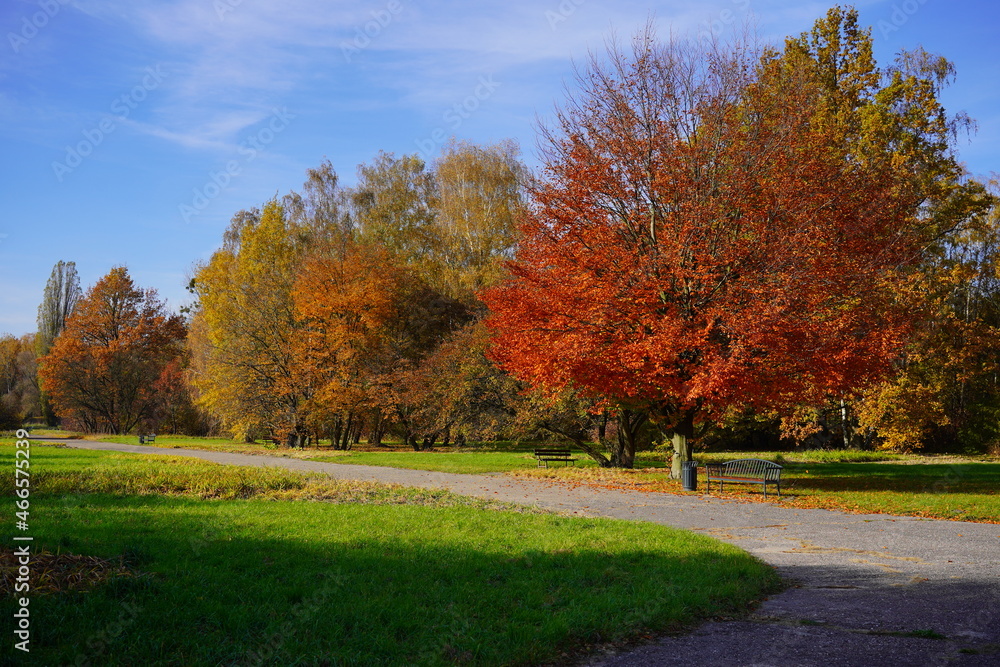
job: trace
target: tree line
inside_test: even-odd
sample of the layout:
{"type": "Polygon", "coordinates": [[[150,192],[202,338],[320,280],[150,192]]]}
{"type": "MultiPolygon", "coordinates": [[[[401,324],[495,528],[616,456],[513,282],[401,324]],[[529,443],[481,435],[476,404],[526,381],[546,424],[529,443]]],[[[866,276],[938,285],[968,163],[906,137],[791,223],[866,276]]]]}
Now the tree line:
{"type": "Polygon", "coordinates": [[[553,123],[541,131],[543,168],[531,174],[512,141],[481,145],[453,140],[430,165],[415,156],[384,153],[358,168],[356,186],[344,187],[329,161],[308,172],[304,188],[235,214],[216,253],[195,268],[189,288],[196,302],[182,314],[169,313],[152,290],[139,289],[119,266],[81,295],[72,263],[57,265],[44,296],[35,337],[1,340],[6,388],[2,403],[8,421],[35,416],[85,430],[221,432],[249,440],[269,437],[292,447],[328,440],[339,449],[397,438],[417,450],[464,440],[555,437],[571,441],[605,466],[632,466],[636,451],[660,442],[673,451],[675,473],[695,445],[792,442],[909,450],[984,451],[998,443],[998,211],[994,185],[972,180],[954,155],[957,136],[971,121],[945,112],[938,95],[956,74],[949,61],[917,49],[880,68],[854,10],[836,8],[781,48],[660,41],[651,27],[586,64],[553,123]]]}

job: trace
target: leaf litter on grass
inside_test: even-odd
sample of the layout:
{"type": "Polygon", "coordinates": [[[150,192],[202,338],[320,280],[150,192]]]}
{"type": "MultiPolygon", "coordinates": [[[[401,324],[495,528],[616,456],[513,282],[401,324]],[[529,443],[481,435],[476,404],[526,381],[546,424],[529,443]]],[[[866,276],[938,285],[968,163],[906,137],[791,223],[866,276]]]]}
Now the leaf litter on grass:
{"type": "MultiPolygon", "coordinates": [[[[147,576],[128,565],[124,556],[110,559],[77,554],[42,552],[30,554],[30,591],[32,595],[41,595],[90,590],[114,579],[128,578],[133,579],[147,576]]],[[[0,548],[0,590],[6,596],[14,596],[17,592],[15,585],[23,556],[16,553],[13,548],[0,548]]]]}

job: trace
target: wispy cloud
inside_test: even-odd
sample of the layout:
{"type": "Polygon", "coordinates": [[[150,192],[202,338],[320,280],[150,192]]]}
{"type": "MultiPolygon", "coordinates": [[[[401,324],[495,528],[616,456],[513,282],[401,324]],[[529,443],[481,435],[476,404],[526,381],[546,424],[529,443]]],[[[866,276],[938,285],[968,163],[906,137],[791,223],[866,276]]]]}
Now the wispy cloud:
{"type": "Polygon", "coordinates": [[[191,149],[219,151],[230,149],[232,145],[231,141],[221,139],[217,136],[195,131],[182,132],[169,130],[161,126],[135,121],[127,120],[122,123],[128,126],[138,133],[157,138],[176,145],[191,149]]]}
{"type": "MultiPolygon", "coordinates": [[[[146,49],[170,63],[171,79],[163,88],[163,95],[136,129],[191,150],[218,150],[234,140],[236,134],[266,116],[275,105],[298,97],[306,105],[311,97],[330,96],[330,88],[340,90],[357,105],[377,106],[375,96],[424,114],[435,114],[459,97],[483,74],[505,80],[526,75],[533,67],[564,63],[572,56],[602,50],[610,29],[627,36],[649,17],[649,4],[631,0],[610,5],[592,0],[534,0],[477,2],[474,7],[457,0],[418,3],[413,0],[376,0],[369,2],[332,4],[323,0],[291,0],[279,4],[241,0],[179,0],[167,3],[151,0],[82,0],[84,11],[101,21],[126,23],[145,43],[146,49]],[[346,59],[345,45],[364,44],[363,52],[346,59]]],[[[658,18],[682,31],[693,30],[712,13],[691,0],[666,4],[658,18]]],[[[741,8],[751,0],[730,0],[741,8]]]]}

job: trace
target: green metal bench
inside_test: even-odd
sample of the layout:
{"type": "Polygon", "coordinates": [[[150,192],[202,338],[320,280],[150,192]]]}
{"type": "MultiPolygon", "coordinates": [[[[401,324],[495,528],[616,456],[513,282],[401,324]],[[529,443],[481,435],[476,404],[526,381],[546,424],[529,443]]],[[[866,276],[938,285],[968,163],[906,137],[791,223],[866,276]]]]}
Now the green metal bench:
{"type": "Polygon", "coordinates": [[[534,453],[538,463],[538,467],[548,467],[548,462],[553,462],[560,461],[568,464],[577,460],[572,457],[572,453],[570,449],[566,448],[539,448],[534,450],[534,453]]]}
{"type": "Polygon", "coordinates": [[[724,491],[724,482],[739,483],[760,484],[763,488],[765,499],[767,495],[767,484],[773,484],[777,490],[779,498],[781,496],[780,487],[780,477],[783,467],[773,462],[759,459],[740,459],[721,463],[712,463],[706,464],[707,478],[707,492],[711,491],[711,481],[717,481],[720,485],[720,490],[724,491]]]}

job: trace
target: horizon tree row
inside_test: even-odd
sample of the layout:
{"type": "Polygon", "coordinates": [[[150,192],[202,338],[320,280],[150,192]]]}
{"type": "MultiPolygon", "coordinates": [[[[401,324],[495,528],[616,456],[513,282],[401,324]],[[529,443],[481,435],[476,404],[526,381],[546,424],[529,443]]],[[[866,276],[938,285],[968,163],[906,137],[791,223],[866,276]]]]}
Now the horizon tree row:
{"type": "Polygon", "coordinates": [[[867,404],[879,402],[870,392],[891,377],[931,313],[926,291],[949,244],[982,222],[995,201],[981,184],[969,179],[954,154],[954,139],[968,119],[948,116],[937,96],[954,72],[949,61],[921,50],[902,52],[890,66],[881,70],[873,59],[871,33],[859,26],[855,9],[832,8],[807,34],[787,39],[783,49],[658,41],[651,25],[635,36],[629,51],[613,45],[603,60],[593,57],[552,127],[544,129],[545,166],[536,183],[510,279],[483,295],[492,313],[486,323],[499,333],[491,358],[534,388],[554,390],[570,388],[619,412],[621,425],[650,422],[674,440],[673,475],[692,457],[691,441],[738,414],[777,414],[785,418],[786,432],[798,427],[797,412],[838,399],[867,406],[856,413],[870,426],[884,425],[892,416],[867,404]]]}

